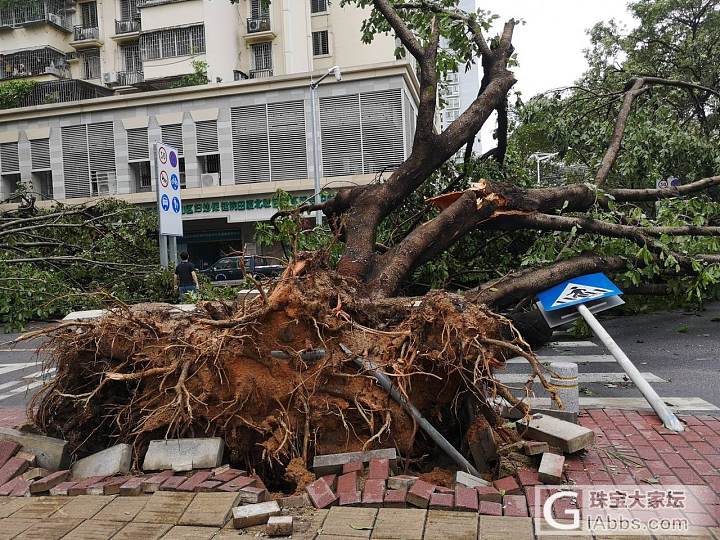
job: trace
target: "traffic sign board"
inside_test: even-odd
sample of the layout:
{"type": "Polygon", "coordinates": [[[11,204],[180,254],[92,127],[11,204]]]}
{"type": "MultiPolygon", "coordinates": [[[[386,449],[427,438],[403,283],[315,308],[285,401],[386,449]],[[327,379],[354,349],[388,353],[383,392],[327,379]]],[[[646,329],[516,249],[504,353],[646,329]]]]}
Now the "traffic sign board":
{"type": "Polygon", "coordinates": [[[157,142],[154,147],[156,170],[156,187],[157,191],[160,235],[169,236],[183,236],[183,229],[181,207],[180,181],[179,160],[177,150],[169,145],[157,142]]]}
{"type": "Polygon", "coordinates": [[[620,289],[602,273],[596,273],[576,277],[561,283],[539,294],[538,298],[545,311],[552,311],[594,301],[608,297],[623,294],[620,289]]]}

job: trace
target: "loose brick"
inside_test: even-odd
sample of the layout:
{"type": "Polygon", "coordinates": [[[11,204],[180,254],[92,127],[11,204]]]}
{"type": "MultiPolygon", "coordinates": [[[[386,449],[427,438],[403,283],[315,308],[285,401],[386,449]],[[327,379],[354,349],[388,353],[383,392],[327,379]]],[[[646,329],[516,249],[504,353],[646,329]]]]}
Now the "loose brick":
{"type": "Polygon", "coordinates": [[[436,492],[431,495],[431,498],[429,504],[429,508],[432,510],[452,510],[454,506],[454,495],[447,493],[440,493],[436,492]]]}
{"type": "Polygon", "coordinates": [[[104,489],[106,484],[110,482],[113,478],[106,478],[102,480],[91,485],[86,488],[85,495],[90,495],[97,496],[104,495],[104,489]]]}
{"type": "Polygon", "coordinates": [[[435,491],[435,492],[439,493],[450,494],[454,494],[454,489],[449,488],[442,486],[436,486],[435,491]]]}
{"type": "Polygon", "coordinates": [[[268,519],[265,531],[267,535],[271,537],[278,536],[290,536],[293,532],[293,516],[272,516],[268,519]]]}
{"type": "Polygon", "coordinates": [[[188,479],[184,476],[171,476],[165,480],[160,486],[160,491],[176,491],[177,487],[181,485],[188,479]]]}
{"type": "Polygon", "coordinates": [[[37,456],[33,453],[21,450],[14,456],[19,458],[24,459],[28,461],[29,467],[37,467],[37,456]]]}
{"type": "Polygon", "coordinates": [[[478,497],[476,489],[464,487],[459,485],[455,487],[455,509],[461,511],[467,511],[478,512],[478,497]]]}
{"type": "Polygon", "coordinates": [[[4,465],[0,469],[0,485],[3,485],[15,477],[20,475],[26,471],[28,467],[28,462],[23,459],[15,457],[10,457],[4,465]]]}
{"type": "Polygon", "coordinates": [[[528,517],[528,509],[525,496],[521,495],[508,495],[503,498],[504,514],[505,516],[518,517],[528,517]]]}
{"type": "Polygon", "coordinates": [[[120,476],[107,479],[103,484],[103,495],[116,495],[120,493],[120,486],[122,485],[133,477],[127,476],[120,476]]]}
{"type": "Polygon", "coordinates": [[[159,490],[162,483],[175,473],[171,470],[166,470],[159,473],[149,476],[144,477],[143,485],[143,489],[144,493],[153,493],[159,490]]]}
{"type": "Polygon", "coordinates": [[[341,506],[359,506],[362,502],[362,492],[358,490],[354,491],[350,491],[338,492],[338,504],[341,506]]]}
{"type": "Polygon", "coordinates": [[[80,481],[70,488],[68,490],[68,495],[72,496],[83,495],[87,494],[87,488],[103,480],[106,476],[95,476],[86,478],[80,481]]]}
{"type": "Polygon", "coordinates": [[[369,464],[369,469],[368,478],[371,479],[387,480],[389,476],[389,459],[372,459],[369,464]]]}
{"type": "Polygon", "coordinates": [[[28,489],[30,481],[24,479],[20,476],[14,478],[0,487],[0,496],[11,496],[16,489],[23,489],[23,491],[20,495],[24,494],[28,489]]]}
{"type": "Polygon", "coordinates": [[[336,489],[337,475],[335,474],[329,474],[321,477],[327,484],[332,490],[336,489]]]}
{"type": "Polygon", "coordinates": [[[383,506],[386,508],[406,508],[406,502],[407,490],[401,489],[394,489],[386,491],[383,506]]]}
{"type": "Polygon", "coordinates": [[[268,493],[265,488],[250,486],[246,486],[238,491],[239,501],[244,503],[248,503],[252,504],[264,502],[268,499],[268,493]]]}
{"type": "Polygon", "coordinates": [[[556,454],[546,453],[543,454],[538,472],[539,479],[546,484],[558,484],[562,482],[563,469],[565,457],[556,454]]]}
{"type": "Polygon", "coordinates": [[[222,483],[218,481],[207,480],[207,481],[201,483],[196,486],[194,492],[214,492],[222,483]]]}
{"type": "Polygon", "coordinates": [[[28,470],[22,474],[22,478],[26,480],[37,480],[46,476],[50,473],[47,469],[35,467],[28,470]]]}
{"type": "MultiPolygon", "coordinates": [[[[520,424],[526,426],[524,433],[525,437],[535,440],[548,443],[559,448],[565,453],[573,453],[588,447],[594,443],[595,438],[595,434],[592,430],[585,427],[550,416],[537,414],[533,416],[529,421],[519,421],[520,424]]],[[[615,426],[611,423],[609,427],[615,426]]]]}
{"type": "Polygon", "coordinates": [[[119,486],[119,494],[122,496],[138,496],[144,492],[144,484],[143,486],[144,478],[142,477],[134,477],[136,478],[131,478],[126,482],[119,486]]]}
{"type": "Polygon", "coordinates": [[[525,454],[529,456],[541,454],[549,451],[549,445],[547,442],[535,441],[526,441],[524,445],[524,450],[525,454]]]}
{"type": "Polygon", "coordinates": [[[435,491],[436,486],[422,480],[417,480],[408,491],[406,501],[412,505],[421,508],[427,508],[433,492],[435,491]]]}
{"type": "Polygon", "coordinates": [[[337,482],[337,487],[336,491],[340,497],[342,493],[354,494],[357,490],[357,472],[352,472],[339,476],[337,482]]]}
{"type": "Polygon", "coordinates": [[[518,477],[520,484],[524,487],[529,487],[541,484],[538,473],[538,471],[531,470],[527,469],[523,469],[518,472],[518,477]]]}
{"type": "MultiPolygon", "coordinates": [[[[184,483],[177,487],[177,491],[194,491],[197,486],[208,479],[212,475],[212,471],[199,471],[186,480],[184,483]]],[[[252,501],[255,502],[260,502],[258,501],[252,501]]]]}
{"type": "Polygon", "coordinates": [[[468,487],[474,488],[480,486],[488,486],[491,484],[483,479],[470,474],[463,471],[457,471],[455,477],[455,483],[468,487]]]}
{"type": "Polygon", "coordinates": [[[309,498],[305,492],[303,494],[284,497],[277,500],[281,508],[284,509],[299,508],[306,507],[311,505],[309,498]]]}
{"type": "Polygon", "coordinates": [[[412,485],[417,481],[418,477],[414,476],[404,475],[399,475],[388,478],[387,483],[388,489],[397,490],[409,490],[412,485]]]}
{"type": "Polygon", "coordinates": [[[222,483],[226,483],[231,481],[241,476],[247,476],[247,474],[243,471],[235,469],[228,469],[224,471],[219,473],[214,473],[210,480],[217,481],[222,483]]]}
{"type": "Polygon", "coordinates": [[[240,476],[218,487],[218,491],[222,491],[231,492],[238,491],[243,488],[254,485],[256,483],[255,479],[250,477],[244,476],[240,476]]]}
{"type": "Polygon", "coordinates": [[[233,515],[233,525],[236,529],[240,529],[257,525],[267,524],[268,519],[272,516],[276,516],[281,513],[281,509],[276,501],[270,501],[268,502],[239,506],[232,509],[233,515]]]}
{"type": "Polygon", "coordinates": [[[360,474],[363,470],[363,461],[352,461],[347,463],[343,464],[342,469],[342,474],[347,474],[353,472],[360,474]]]}
{"type": "Polygon", "coordinates": [[[16,481],[14,488],[9,495],[13,497],[24,497],[30,495],[29,488],[32,482],[32,481],[24,479],[20,477],[16,477],[15,481],[16,481]]]}
{"type": "Polygon", "coordinates": [[[321,478],[306,486],[306,491],[311,501],[316,508],[325,508],[329,506],[337,500],[337,497],[325,480],[321,478]]]}
{"type": "Polygon", "coordinates": [[[486,501],[480,501],[479,506],[479,513],[483,515],[498,516],[502,516],[502,507],[501,503],[486,501]]]}
{"type": "Polygon", "coordinates": [[[493,483],[494,487],[499,491],[504,494],[521,494],[521,489],[514,477],[508,476],[501,479],[497,480],[493,483]]]}
{"type": "Polygon", "coordinates": [[[15,441],[9,440],[2,440],[0,443],[0,468],[11,458],[16,455],[21,448],[21,445],[15,441]]]}
{"type": "Polygon", "coordinates": [[[394,466],[397,459],[397,453],[395,448],[372,450],[364,452],[354,452],[337,454],[321,455],[315,456],[313,462],[313,470],[316,474],[321,476],[327,474],[341,472],[344,464],[346,463],[358,461],[366,463],[373,459],[380,459],[385,458],[389,460],[390,465],[394,466]]]}
{"type": "MultiPolygon", "coordinates": [[[[76,484],[76,482],[68,481],[64,481],[50,488],[49,492],[51,496],[68,496],[68,490],[76,484]]],[[[30,487],[31,494],[32,492],[34,483],[30,487]]],[[[58,471],[61,472],[67,472],[69,476],[69,471],[58,471]]]]}
{"type": "Polygon", "coordinates": [[[362,494],[362,504],[365,506],[373,507],[377,508],[382,507],[384,501],[385,489],[385,481],[380,479],[367,479],[362,494]]]}

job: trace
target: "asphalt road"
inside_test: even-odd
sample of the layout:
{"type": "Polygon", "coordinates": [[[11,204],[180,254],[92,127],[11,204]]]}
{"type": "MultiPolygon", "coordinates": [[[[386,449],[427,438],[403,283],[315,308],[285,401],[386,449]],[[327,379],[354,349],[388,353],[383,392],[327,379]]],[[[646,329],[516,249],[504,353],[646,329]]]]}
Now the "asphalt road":
{"type": "MultiPolygon", "coordinates": [[[[648,372],[665,381],[652,384],[660,396],[687,397],[698,397],[720,407],[720,301],[701,311],[676,311],[639,316],[616,317],[605,315],[600,317],[603,324],[641,372],[648,372]]],[[[48,377],[52,377],[52,372],[43,371],[43,355],[35,351],[42,341],[36,339],[17,345],[14,349],[0,343],[0,407],[12,407],[23,406],[48,377]]],[[[580,382],[581,394],[585,396],[606,397],[641,397],[634,385],[621,382],[580,382]]],[[[582,339],[562,336],[557,338],[560,344],[537,350],[538,355],[580,355],[601,356],[609,354],[596,338],[581,338],[599,345],[595,347],[563,347],[562,342],[582,339]]],[[[580,373],[617,373],[621,371],[615,362],[579,363],[580,373]]],[[[527,364],[514,364],[507,367],[506,372],[517,374],[528,372],[527,364]]],[[[6,343],[20,334],[0,334],[0,342],[6,343]]],[[[30,325],[29,330],[38,329],[44,325],[30,325]]]]}

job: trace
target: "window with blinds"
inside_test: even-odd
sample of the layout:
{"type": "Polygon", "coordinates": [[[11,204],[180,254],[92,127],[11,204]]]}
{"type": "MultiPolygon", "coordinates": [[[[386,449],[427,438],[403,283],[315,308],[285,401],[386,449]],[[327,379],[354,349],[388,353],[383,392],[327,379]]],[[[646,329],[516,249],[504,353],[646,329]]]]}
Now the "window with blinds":
{"type": "Polygon", "coordinates": [[[217,154],[219,151],[218,139],[217,120],[210,120],[208,121],[199,121],[195,123],[197,144],[197,155],[217,154]]]}
{"type": "Polygon", "coordinates": [[[20,168],[19,165],[19,161],[18,142],[11,142],[9,143],[4,143],[0,144],[0,170],[3,174],[12,173],[18,173],[20,168]]]}
{"type": "Polygon", "coordinates": [[[35,171],[50,170],[51,168],[49,138],[43,139],[30,140],[31,148],[31,158],[32,170],[35,171]]]}
{"type": "Polygon", "coordinates": [[[321,13],[327,11],[327,0],[311,0],[311,13],[321,13]]]}
{"type": "Polygon", "coordinates": [[[91,193],[90,188],[87,131],[85,125],[63,127],[61,131],[63,158],[63,167],[65,190],[65,198],[89,197],[91,193]]]}
{"type": "Polygon", "coordinates": [[[363,169],[362,164],[362,134],[360,122],[360,104],[358,94],[324,98],[319,99],[320,121],[320,127],[322,135],[322,160],[324,176],[339,176],[361,174],[363,169]]]}
{"type": "Polygon", "coordinates": [[[313,52],[313,56],[329,55],[328,33],[327,29],[322,31],[312,32],[313,52]]]}
{"type": "Polygon", "coordinates": [[[149,153],[148,130],[145,126],[141,128],[133,128],[127,130],[128,158],[129,162],[149,160],[149,153]]]}
{"type": "Polygon", "coordinates": [[[301,179],[308,177],[305,118],[304,101],[298,101],[232,108],[233,153],[236,183],[301,179]]]}
{"type": "Polygon", "coordinates": [[[102,122],[93,124],[63,127],[61,131],[66,198],[88,197],[92,195],[114,194],[116,190],[116,167],[114,133],[113,122],[102,122]]]}
{"type": "Polygon", "coordinates": [[[182,124],[170,124],[161,126],[162,138],[162,142],[171,146],[177,150],[179,156],[184,156],[184,150],[182,132],[182,124]]]}

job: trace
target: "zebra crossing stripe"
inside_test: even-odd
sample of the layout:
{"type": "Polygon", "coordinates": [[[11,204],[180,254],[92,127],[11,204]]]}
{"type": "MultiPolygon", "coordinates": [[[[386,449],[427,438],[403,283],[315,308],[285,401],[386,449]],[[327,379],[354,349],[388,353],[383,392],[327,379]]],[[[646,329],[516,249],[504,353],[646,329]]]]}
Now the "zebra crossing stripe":
{"type": "MultiPolygon", "coordinates": [[[[580,364],[585,363],[616,363],[615,358],[611,355],[538,355],[537,358],[540,363],[563,362],[571,362],[580,364]]],[[[518,364],[527,363],[527,360],[523,357],[513,357],[506,361],[507,364],[518,364]]]]}
{"type": "Polygon", "coordinates": [[[24,393],[32,389],[45,384],[45,381],[36,381],[25,386],[25,385],[12,389],[8,393],[0,395],[0,401],[1,401],[19,394],[24,393]]]}
{"type": "Polygon", "coordinates": [[[47,378],[56,372],[57,368],[51,368],[49,369],[35,372],[31,374],[23,376],[23,379],[30,379],[43,378],[43,379],[47,378]]]}
{"type": "Polygon", "coordinates": [[[30,362],[26,363],[18,363],[0,364],[0,376],[11,372],[25,369],[31,367],[36,367],[38,364],[38,362],[30,362]]]}
{"type": "MultiPolygon", "coordinates": [[[[609,373],[578,373],[578,383],[622,383],[630,381],[624,372],[611,372],[609,373]]],[[[506,384],[524,384],[530,375],[526,373],[502,373],[494,375],[499,382],[506,384]]],[[[649,383],[667,383],[668,381],[650,372],[645,372],[641,374],[649,383]]]]}

